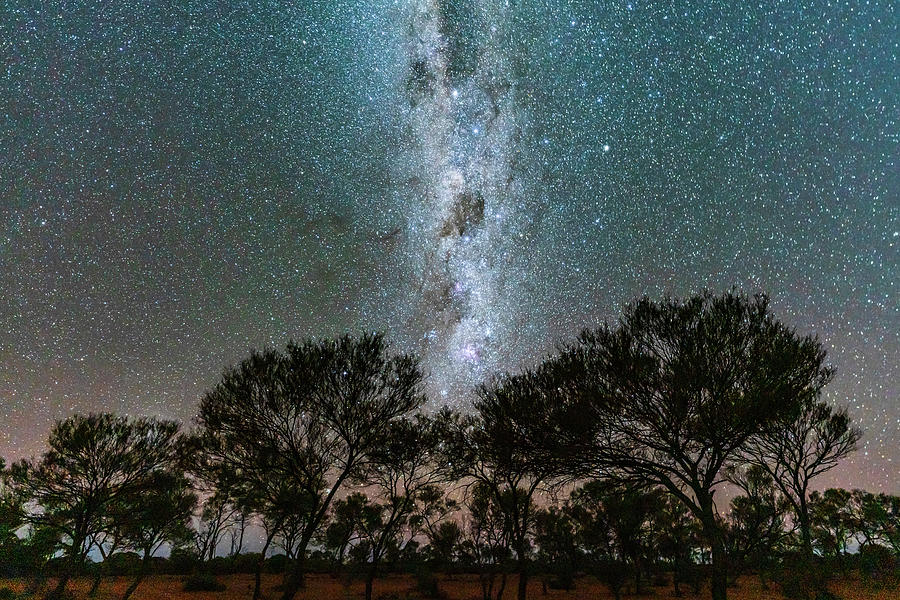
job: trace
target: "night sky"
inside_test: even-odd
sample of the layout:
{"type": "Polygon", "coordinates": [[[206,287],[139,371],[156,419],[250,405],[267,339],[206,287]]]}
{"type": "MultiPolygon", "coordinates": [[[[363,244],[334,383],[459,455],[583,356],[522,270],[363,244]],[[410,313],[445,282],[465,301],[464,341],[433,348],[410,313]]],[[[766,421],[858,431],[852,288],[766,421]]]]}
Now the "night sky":
{"type": "Polygon", "coordinates": [[[289,339],[384,330],[398,350],[418,352],[427,372],[431,404],[467,405],[471,387],[493,372],[531,365],[584,327],[617,317],[632,298],[730,289],[770,292],[776,316],[802,331],[820,335],[838,372],[827,397],[849,407],[866,433],[856,456],[818,483],[900,493],[900,218],[898,18],[897,2],[623,2],[542,0],[193,1],[189,0],[10,1],[0,9],[0,454],[15,459],[40,451],[51,422],[76,412],[107,410],[191,420],[201,394],[252,347],[283,346],[289,339]]]}

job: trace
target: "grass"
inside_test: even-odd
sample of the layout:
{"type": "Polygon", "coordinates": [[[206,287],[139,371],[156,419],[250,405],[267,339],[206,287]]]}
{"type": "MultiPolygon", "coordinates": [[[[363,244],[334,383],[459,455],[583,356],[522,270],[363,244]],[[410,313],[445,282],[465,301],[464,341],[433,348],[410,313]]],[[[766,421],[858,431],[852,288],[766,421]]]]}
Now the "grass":
{"type": "MultiPolygon", "coordinates": [[[[218,580],[225,585],[225,590],[218,592],[186,592],[182,590],[184,576],[154,576],[145,580],[133,596],[133,600],[249,600],[252,596],[253,576],[249,574],[219,575],[218,580]]],[[[356,600],[364,598],[364,585],[362,581],[316,574],[308,576],[306,589],[299,592],[295,600],[356,600]]],[[[535,577],[529,581],[528,598],[536,600],[612,600],[612,596],[601,583],[592,578],[579,578],[572,592],[549,589],[544,593],[541,580],[535,577]]],[[[900,595],[900,589],[870,587],[857,578],[833,582],[832,591],[844,600],[896,600],[900,595]]],[[[413,599],[422,597],[416,593],[416,580],[408,574],[381,577],[375,581],[374,599],[385,598],[413,599]]],[[[481,600],[481,593],[477,577],[472,575],[440,576],[439,587],[447,600],[481,600]]],[[[783,597],[774,584],[764,590],[756,577],[743,577],[737,586],[729,589],[729,600],[779,600],[783,597]]],[[[117,600],[128,586],[130,578],[119,577],[104,581],[95,600],[117,600]]],[[[267,575],[263,576],[263,597],[267,600],[278,600],[281,575],[267,575]]],[[[648,593],[639,597],[625,594],[624,599],[674,599],[673,590],[669,587],[649,588],[648,593]]],[[[90,581],[76,578],[69,586],[74,600],[86,600],[90,581]]],[[[0,588],[7,587],[20,595],[26,583],[20,580],[0,581],[0,588]]],[[[516,580],[513,575],[508,581],[504,599],[515,600],[516,580]]],[[[709,600],[709,591],[703,590],[696,596],[686,589],[683,600],[709,600]]]]}

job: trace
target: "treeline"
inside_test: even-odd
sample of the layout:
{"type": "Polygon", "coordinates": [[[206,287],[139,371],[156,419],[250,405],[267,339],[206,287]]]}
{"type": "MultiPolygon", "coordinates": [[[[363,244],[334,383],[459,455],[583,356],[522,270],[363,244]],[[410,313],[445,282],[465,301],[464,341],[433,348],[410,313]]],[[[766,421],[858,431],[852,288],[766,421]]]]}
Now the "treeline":
{"type": "Polygon", "coordinates": [[[822,392],[833,376],[819,339],[801,335],[772,317],[766,297],[707,293],[683,301],[642,299],[629,306],[619,321],[585,333],[536,367],[514,375],[499,375],[477,388],[472,410],[424,413],[423,374],[415,356],[392,352],[380,334],[290,344],[284,349],[253,352],[203,397],[192,431],[183,431],[177,422],[106,414],[72,417],[54,425],[44,455],[4,468],[0,512],[0,563],[8,574],[31,574],[36,591],[50,573],[59,577],[48,596],[60,597],[72,576],[92,573],[94,594],[104,576],[125,569],[134,574],[126,600],[153,569],[247,569],[256,572],[255,600],[264,570],[283,571],[282,600],[292,600],[309,570],[357,571],[365,578],[367,599],[380,572],[396,568],[478,572],[485,600],[503,598],[508,574],[517,573],[517,598],[524,599],[528,577],[539,572],[551,586],[570,587],[577,572],[597,575],[618,597],[625,587],[638,591],[670,570],[676,587],[709,581],[713,599],[724,600],[730,580],[749,570],[778,579],[785,594],[808,598],[824,592],[828,573],[857,567],[884,581],[895,576],[900,545],[900,498],[856,490],[809,491],[813,480],[854,450],[861,434],[844,411],[822,400],[822,392]],[[244,554],[245,535],[251,524],[265,532],[262,553],[244,554]],[[171,550],[169,560],[153,558],[163,548],[171,550]],[[735,491],[730,503],[722,499],[725,488],[735,491]]]}

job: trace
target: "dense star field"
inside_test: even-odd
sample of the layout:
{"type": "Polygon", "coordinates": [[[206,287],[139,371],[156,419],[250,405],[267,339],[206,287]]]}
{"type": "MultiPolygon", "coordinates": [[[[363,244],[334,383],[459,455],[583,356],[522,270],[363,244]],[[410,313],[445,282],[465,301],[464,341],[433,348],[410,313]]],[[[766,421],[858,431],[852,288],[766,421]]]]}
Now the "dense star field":
{"type": "Polygon", "coordinates": [[[39,452],[51,422],[75,412],[106,410],[191,419],[203,391],[252,347],[282,346],[290,339],[381,329],[400,349],[421,355],[433,404],[465,405],[472,387],[494,372],[533,363],[584,328],[616,316],[636,296],[688,295],[704,288],[768,292],[781,319],[824,340],[838,372],[828,398],[847,405],[866,433],[859,453],[817,484],[900,492],[900,295],[900,179],[897,161],[899,84],[897,4],[891,1],[722,3],[480,0],[42,2],[13,0],[0,9],[0,356],[0,457],[17,458],[39,452]]]}

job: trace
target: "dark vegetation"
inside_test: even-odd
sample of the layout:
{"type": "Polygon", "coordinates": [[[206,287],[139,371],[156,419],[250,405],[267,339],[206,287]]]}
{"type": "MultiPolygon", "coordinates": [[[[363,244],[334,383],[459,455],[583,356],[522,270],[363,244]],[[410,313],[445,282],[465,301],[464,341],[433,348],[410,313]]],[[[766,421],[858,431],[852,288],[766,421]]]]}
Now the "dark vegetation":
{"type": "Polygon", "coordinates": [[[70,417],[53,426],[44,455],[3,468],[0,502],[0,576],[27,576],[31,595],[63,598],[72,576],[91,576],[93,596],[106,576],[129,575],[126,600],[150,573],[183,574],[185,590],[219,590],[218,574],[255,573],[254,600],[260,596],[262,573],[283,573],[282,598],[292,600],[311,571],[363,579],[368,600],[384,572],[413,572],[422,595],[440,597],[438,573],[477,573],[484,600],[525,596],[528,577],[539,577],[544,588],[571,589],[580,574],[596,575],[616,597],[672,582],[676,593],[708,583],[713,600],[723,600],[740,575],[754,574],[792,598],[826,598],[828,578],[855,570],[877,585],[895,585],[900,549],[900,497],[855,490],[811,491],[813,480],[853,451],[860,436],[844,410],[824,402],[822,392],[833,376],[818,339],[801,335],[772,318],[766,298],[727,293],[658,302],[642,299],[629,307],[619,322],[586,332],[539,365],[516,375],[499,375],[479,387],[472,412],[463,414],[447,409],[426,415],[422,373],[414,356],[393,353],[379,334],[290,344],[284,349],[253,352],[204,396],[192,431],[170,421],[103,414],[70,417]],[[265,531],[263,552],[245,552],[248,526],[265,531]]]}

